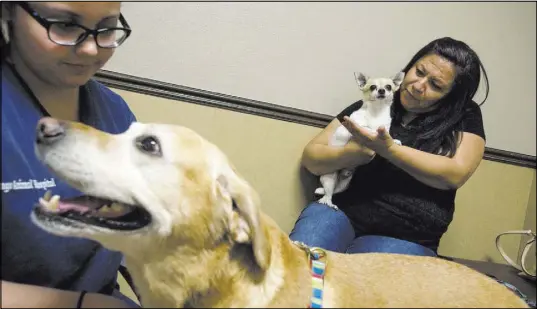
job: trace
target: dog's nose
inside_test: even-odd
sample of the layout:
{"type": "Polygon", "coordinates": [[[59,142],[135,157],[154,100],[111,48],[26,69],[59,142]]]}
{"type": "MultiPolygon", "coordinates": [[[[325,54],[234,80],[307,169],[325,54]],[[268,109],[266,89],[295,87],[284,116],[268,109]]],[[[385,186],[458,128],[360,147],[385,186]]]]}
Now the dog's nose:
{"type": "Polygon", "coordinates": [[[382,88],[378,90],[378,93],[381,94],[385,94],[385,89],[382,89],[382,88]]]}
{"type": "Polygon", "coordinates": [[[36,132],[37,137],[36,140],[37,143],[46,144],[51,144],[61,139],[65,136],[65,130],[64,126],[62,122],[56,119],[49,117],[44,117],[38,121],[36,132]]]}

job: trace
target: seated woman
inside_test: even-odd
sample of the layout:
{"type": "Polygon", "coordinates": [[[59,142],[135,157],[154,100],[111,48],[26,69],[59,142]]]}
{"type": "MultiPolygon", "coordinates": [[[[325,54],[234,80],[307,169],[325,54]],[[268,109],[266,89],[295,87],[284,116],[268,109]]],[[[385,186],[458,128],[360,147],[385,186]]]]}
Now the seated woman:
{"type": "Polygon", "coordinates": [[[482,69],[488,97],[488,81],[486,72],[477,54],[466,43],[449,38],[441,38],[431,42],[418,51],[403,70],[406,75],[400,88],[395,94],[392,109],[392,124],[389,132],[380,127],[375,134],[353,123],[346,117],[359,108],[361,102],[354,103],[341,112],[330,124],[308,143],[303,152],[302,163],[313,174],[320,175],[346,168],[356,168],[351,182],[347,190],[333,196],[333,200],[340,210],[335,210],[323,204],[314,202],[304,209],[296,222],[289,238],[309,245],[346,253],[381,252],[435,256],[440,240],[453,218],[456,191],[468,180],[481,162],[485,148],[485,136],[480,106],[472,100],[479,86],[482,69]],[[328,147],[329,139],[341,123],[352,133],[353,138],[344,148],[328,147]],[[400,140],[402,145],[395,144],[394,139],[400,140]]]}

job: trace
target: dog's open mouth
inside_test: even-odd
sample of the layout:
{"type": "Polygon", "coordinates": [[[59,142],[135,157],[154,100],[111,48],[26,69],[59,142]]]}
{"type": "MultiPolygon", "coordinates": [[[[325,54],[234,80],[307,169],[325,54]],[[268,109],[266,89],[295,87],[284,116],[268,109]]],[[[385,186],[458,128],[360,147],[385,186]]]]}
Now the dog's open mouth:
{"type": "Polygon", "coordinates": [[[65,225],[76,225],[76,223],[81,223],[114,230],[131,231],[143,228],[151,223],[151,215],[143,208],[135,205],[131,205],[101,198],[92,196],[84,196],[68,199],[60,200],[59,196],[50,197],[50,193],[47,193],[44,197],[39,200],[39,204],[35,207],[34,212],[38,219],[58,223],[65,225]]]}

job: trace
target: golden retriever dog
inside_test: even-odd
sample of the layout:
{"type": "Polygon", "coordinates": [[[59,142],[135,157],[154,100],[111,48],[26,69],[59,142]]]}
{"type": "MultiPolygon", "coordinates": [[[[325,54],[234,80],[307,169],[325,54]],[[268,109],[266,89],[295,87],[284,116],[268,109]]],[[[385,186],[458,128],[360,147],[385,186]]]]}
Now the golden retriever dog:
{"type": "MultiPolygon", "coordinates": [[[[92,239],[110,249],[122,252],[144,307],[178,308],[185,307],[288,307],[305,308],[310,306],[312,295],[312,273],[307,252],[291,241],[272,219],[261,213],[259,195],[234,168],[224,153],[216,146],[188,128],[173,125],[134,123],[125,133],[114,135],[108,134],[79,123],[42,118],[37,126],[36,153],[40,160],[59,177],[83,192],[84,197],[63,199],[56,195],[42,197],[31,215],[33,222],[42,229],[57,235],[92,239]]],[[[322,307],[450,307],[501,307],[526,308],[527,304],[507,288],[486,276],[465,266],[438,258],[375,253],[367,254],[342,254],[326,251],[326,267],[322,291],[322,307]]]]}

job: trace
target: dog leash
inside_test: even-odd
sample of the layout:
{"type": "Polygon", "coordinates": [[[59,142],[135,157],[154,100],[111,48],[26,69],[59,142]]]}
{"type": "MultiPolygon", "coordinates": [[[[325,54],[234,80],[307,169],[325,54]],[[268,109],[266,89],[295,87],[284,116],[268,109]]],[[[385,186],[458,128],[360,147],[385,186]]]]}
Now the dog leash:
{"type": "Polygon", "coordinates": [[[322,308],[324,281],[325,272],[326,268],[326,252],[322,249],[318,247],[310,247],[301,242],[294,241],[293,243],[306,252],[308,257],[308,263],[310,267],[312,278],[312,290],[311,301],[307,308],[322,308]]]}

